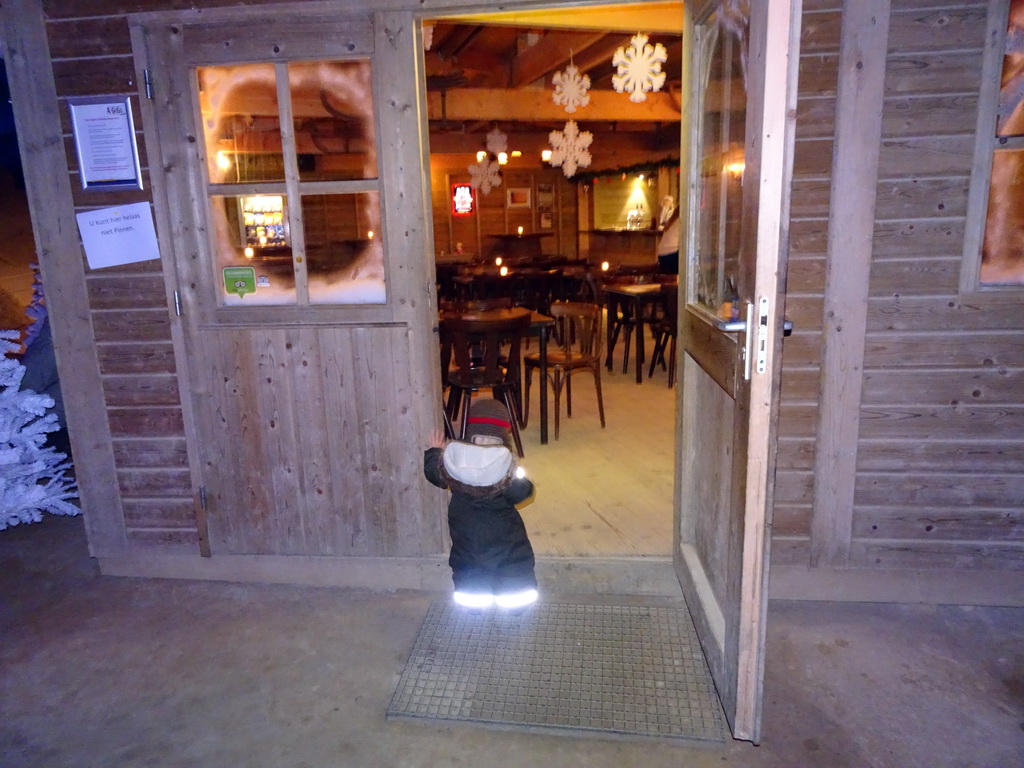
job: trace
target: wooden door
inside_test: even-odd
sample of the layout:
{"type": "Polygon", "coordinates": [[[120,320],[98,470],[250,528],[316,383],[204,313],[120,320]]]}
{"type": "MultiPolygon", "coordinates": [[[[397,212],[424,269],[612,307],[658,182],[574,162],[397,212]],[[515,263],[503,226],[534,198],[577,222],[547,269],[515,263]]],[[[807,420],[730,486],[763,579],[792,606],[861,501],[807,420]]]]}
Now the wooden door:
{"type": "Polygon", "coordinates": [[[683,167],[689,169],[686,257],[682,278],[680,389],[675,565],[735,738],[758,741],[760,731],[769,521],[772,500],[784,297],[780,291],[785,266],[800,10],[800,0],[769,0],[750,4],[750,18],[744,18],[737,3],[718,1],[687,6],[687,38],[692,44],[688,70],[690,129],[684,145],[683,167]]]}
{"type": "Polygon", "coordinates": [[[210,554],[417,556],[442,551],[442,517],[422,488],[420,436],[436,425],[434,409],[424,408],[439,392],[430,288],[426,275],[427,231],[416,86],[414,78],[418,27],[408,14],[381,13],[341,16],[322,7],[143,15],[133,23],[133,45],[152,98],[144,103],[150,167],[163,170],[154,185],[158,226],[168,282],[180,319],[175,322],[177,364],[187,407],[190,457],[210,554]]]}

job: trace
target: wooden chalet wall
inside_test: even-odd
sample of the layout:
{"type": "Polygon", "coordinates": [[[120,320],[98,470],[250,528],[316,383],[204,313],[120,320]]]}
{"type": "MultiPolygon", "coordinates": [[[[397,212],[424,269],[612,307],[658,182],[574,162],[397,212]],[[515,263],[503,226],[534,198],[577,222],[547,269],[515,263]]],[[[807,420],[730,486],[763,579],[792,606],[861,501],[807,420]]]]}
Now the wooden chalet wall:
{"type": "Polygon", "coordinates": [[[1024,561],[1024,290],[1012,296],[960,297],[959,284],[988,2],[925,0],[847,0],[845,15],[842,0],[804,0],[803,29],[786,313],[797,329],[785,343],[777,486],[772,547],[772,595],[791,597],[986,602],[1020,602],[1019,572],[1024,561]],[[848,53],[841,62],[844,35],[848,53]]]}
{"type": "MultiPolygon", "coordinates": [[[[19,133],[31,166],[37,173],[29,191],[66,398],[77,474],[81,480],[91,554],[116,559],[209,552],[190,475],[182,394],[178,385],[171,297],[165,285],[165,266],[158,260],[96,270],[89,269],[79,242],[74,212],[153,200],[151,178],[138,102],[138,87],[128,24],[130,13],[194,8],[194,3],[175,0],[89,0],[73,3],[15,0],[4,4],[6,46],[13,54],[9,72],[22,66],[34,76],[12,71],[21,88],[19,133]],[[66,99],[87,96],[131,97],[143,172],[144,190],[100,192],[81,190],[66,99]]],[[[374,504],[402,522],[381,521],[383,529],[402,528],[408,533],[399,547],[379,536],[362,556],[440,558],[444,551],[442,495],[426,494],[414,509],[380,493],[374,504]]],[[[418,462],[423,447],[394,441],[389,457],[374,457],[383,467],[409,466],[418,462]]],[[[410,376],[408,371],[379,369],[374,372],[383,383],[410,376]]],[[[363,337],[393,336],[391,329],[367,327],[363,337]]],[[[213,1],[203,7],[234,6],[239,3],[213,1]]],[[[415,268],[402,271],[422,285],[415,268]]],[[[416,484],[416,478],[401,479],[402,487],[416,484]]]]}
{"type": "MultiPolygon", "coordinates": [[[[797,329],[785,342],[778,470],[771,552],[771,595],[790,598],[1024,603],[1019,571],[1024,565],[1024,290],[1010,298],[960,296],[959,283],[988,3],[983,0],[845,0],[817,0],[804,0],[803,27],[786,314],[797,329]]],[[[22,71],[17,98],[34,131],[19,131],[36,178],[29,195],[53,314],[65,399],[72,402],[75,464],[83,484],[91,549],[101,557],[144,551],[195,553],[202,545],[195,517],[167,298],[160,261],[91,272],[84,263],[73,216],[76,210],[150,200],[149,192],[82,193],[70,140],[66,99],[73,96],[138,95],[126,17],[129,13],[192,8],[192,0],[4,0],[4,16],[39,23],[5,28],[6,44],[16,49],[8,68],[33,67],[31,79],[22,71]]],[[[424,552],[441,550],[433,530],[424,540],[424,552]]],[[[144,143],[140,141],[146,191],[151,188],[144,143]]],[[[240,4],[203,1],[203,7],[240,4]]]]}

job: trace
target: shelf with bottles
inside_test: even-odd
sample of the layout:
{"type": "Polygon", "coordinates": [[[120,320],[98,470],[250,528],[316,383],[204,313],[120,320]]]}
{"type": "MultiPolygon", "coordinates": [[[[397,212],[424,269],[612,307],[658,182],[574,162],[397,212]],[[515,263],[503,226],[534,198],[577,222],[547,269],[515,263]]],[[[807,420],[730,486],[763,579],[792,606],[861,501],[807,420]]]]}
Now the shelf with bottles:
{"type": "Polygon", "coordinates": [[[277,252],[289,246],[289,237],[286,207],[283,195],[257,195],[239,198],[241,231],[240,235],[247,256],[257,257],[265,253],[277,252]]]}

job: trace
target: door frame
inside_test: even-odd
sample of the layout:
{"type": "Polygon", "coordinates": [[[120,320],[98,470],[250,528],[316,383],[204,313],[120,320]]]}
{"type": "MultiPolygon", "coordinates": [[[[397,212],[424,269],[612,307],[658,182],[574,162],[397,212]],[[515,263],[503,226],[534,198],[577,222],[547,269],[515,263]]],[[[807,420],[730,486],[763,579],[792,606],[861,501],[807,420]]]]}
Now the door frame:
{"type": "MultiPolygon", "coordinates": [[[[751,58],[762,55],[773,94],[790,92],[790,99],[764,99],[760,206],[776,206],[772,226],[759,229],[757,253],[773,255],[770,261],[760,258],[755,280],[758,295],[773,296],[767,340],[770,351],[767,373],[751,385],[751,425],[744,477],[757,479],[756,488],[747,483],[746,502],[752,524],[744,532],[749,551],[743,560],[751,575],[743,581],[744,622],[741,630],[744,642],[752,646],[738,656],[739,701],[745,709],[732,724],[735,737],[755,741],[759,738],[768,552],[767,528],[773,491],[778,392],[781,372],[782,307],[781,280],[788,234],[788,199],[779,183],[772,194],[763,182],[788,178],[791,172],[796,68],[801,0],[770,0],[752,5],[755,16],[764,18],[764,37],[751,42],[751,58]]],[[[417,4],[404,0],[376,4],[361,2],[346,4],[313,0],[291,6],[269,6],[144,14],[140,18],[185,22],[215,17],[244,17],[279,9],[321,11],[328,9],[348,13],[372,12],[398,26],[412,22],[412,49],[406,56],[392,55],[388,69],[392,76],[405,80],[402,93],[409,97],[410,114],[401,122],[406,129],[416,126],[419,132],[397,132],[381,139],[382,146],[390,140],[403,145],[401,151],[386,170],[384,184],[402,195],[417,196],[425,211],[430,208],[429,165],[421,23],[423,19],[514,10],[573,8],[580,2],[513,0],[500,8],[480,3],[437,2],[417,4]]],[[[423,279],[425,298],[414,307],[403,307],[393,321],[406,322],[419,338],[436,326],[436,298],[429,274],[434,265],[431,219],[425,217],[405,233],[403,252],[419,254],[408,281],[423,279]]],[[[692,602],[679,566],[680,464],[683,408],[677,401],[674,557],[691,613],[696,614],[700,602],[692,602]]],[[[193,441],[196,434],[194,407],[183,401],[187,427],[197,516],[202,523],[198,456],[193,441]]],[[[423,349],[411,359],[412,370],[419,372],[435,393],[440,397],[440,378],[433,358],[423,349]]],[[[173,285],[178,279],[173,246],[162,239],[162,257],[168,276],[168,304],[174,308],[173,285]]],[[[172,316],[172,332],[180,377],[188,378],[181,323],[172,316]]],[[[704,0],[694,8],[684,3],[682,23],[684,39],[692,41],[693,19],[712,4],[704,0]]],[[[158,223],[166,233],[170,231],[166,195],[158,188],[154,192],[158,223]]],[[[146,51],[139,26],[133,23],[132,37],[138,68],[138,82],[143,83],[140,51],[146,51]]],[[[684,130],[680,164],[687,168],[691,149],[684,130]]],[[[613,0],[594,0],[588,6],[621,5],[613,0]]],[[[715,647],[702,639],[706,653],[715,653],[715,647]]],[[[144,122],[149,133],[156,122],[150,118],[144,122]]],[[[394,238],[404,228],[390,226],[394,238]]],[[[683,78],[689,79],[689,70],[684,62],[683,78]]],[[[677,386],[677,397],[681,398],[683,386],[677,386]]],[[[152,107],[143,101],[143,113],[152,107]]]]}

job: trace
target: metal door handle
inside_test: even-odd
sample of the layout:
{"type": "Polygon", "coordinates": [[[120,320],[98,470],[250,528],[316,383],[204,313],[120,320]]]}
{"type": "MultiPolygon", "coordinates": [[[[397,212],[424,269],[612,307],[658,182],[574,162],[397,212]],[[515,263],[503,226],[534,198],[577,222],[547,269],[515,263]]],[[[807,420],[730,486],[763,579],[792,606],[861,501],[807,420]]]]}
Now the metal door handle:
{"type": "MultiPolygon", "coordinates": [[[[747,327],[747,322],[744,320],[715,320],[715,326],[720,330],[726,332],[745,332],[747,327]]],[[[792,321],[784,320],[783,327],[784,334],[788,335],[792,332],[793,326],[792,321]]]]}

